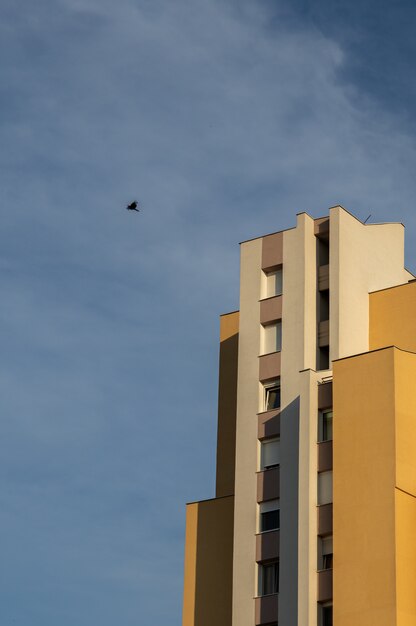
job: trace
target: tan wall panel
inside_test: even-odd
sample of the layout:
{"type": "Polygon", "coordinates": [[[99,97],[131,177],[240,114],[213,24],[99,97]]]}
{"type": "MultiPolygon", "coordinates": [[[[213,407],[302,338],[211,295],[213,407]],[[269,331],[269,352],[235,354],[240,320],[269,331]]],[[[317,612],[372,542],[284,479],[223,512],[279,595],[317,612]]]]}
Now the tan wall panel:
{"type": "Polygon", "coordinates": [[[318,385],[318,406],[319,410],[331,408],[333,403],[332,392],[332,381],[324,383],[318,385]]]}
{"type": "Polygon", "coordinates": [[[198,523],[198,503],[193,503],[186,506],[186,522],[185,545],[184,583],[183,610],[183,617],[182,622],[183,626],[195,626],[194,615],[195,617],[195,600],[196,578],[197,531],[198,523]]]}
{"type": "Polygon", "coordinates": [[[274,623],[276,621],[279,609],[279,594],[272,595],[256,598],[255,603],[255,625],[257,626],[274,623]]]}
{"type": "Polygon", "coordinates": [[[395,377],[396,399],[396,486],[416,497],[416,396],[415,392],[416,378],[416,354],[395,349],[395,377]]]}
{"type": "Polygon", "coordinates": [[[318,443],[318,472],[328,471],[333,469],[333,444],[332,440],[318,443]]]}
{"type": "Polygon", "coordinates": [[[318,516],[318,535],[324,536],[326,535],[333,534],[333,504],[332,503],[328,504],[319,506],[317,510],[318,516]]]}
{"type": "Polygon", "coordinates": [[[370,294],[370,320],[369,341],[371,350],[393,345],[403,349],[416,352],[416,281],[407,284],[370,294]]]}
{"type": "Polygon", "coordinates": [[[234,494],[235,468],[236,409],[237,401],[238,342],[239,318],[239,312],[234,312],[220,317],[220,341],[219,374],[218,415],[217,446],[216,497],[234,494]]]}
{"type": "Polygon", "coordinates": [[[416,623],[416,595],[415,591],[416,579],[416,538],[415,534],[416,524],[416,499],[400,490],[396,489],[396,550],[397,586],[397,626],[414,626],[416,623]]]}
{"type": "Polygon", "coordinates": [[[259,534],[256,537],[256,561],[261,562],[261,561],[274,560],[279,558],[280,537],[278,529],[275,531],[270,531],[259,534]]]}
{"type": "Polygon", "coordinates": [[[395,500],[396,504],[396,559],[397,579],[396,583],[397,595],[397,626],[413,626],[416,622],[416,476],[416,399],[414,391],[416,380],[416,354],[395,349],[395,356],[396,418],[396,488],[395,500]]]}
{"type": "Polygon", "coordinates": [[[318,573],[318,593],[317,597],[319,602],[326,602],[330,601],[333,597],[333,572],[332,568],[327,570],[323,570],[318,573]]]}
{"type": "Polygon", "coordinates": [[[228,339],[238,334],[239,328],[239,311],[232,311],[234,312],[227,313],[220,316],[220,342],[226,341],[228,339]]]}
{"type": "Polygon", "coordinates": [[[260,321],[263,325],[271,322],[277,320],[281,319],[282,315],[282,296],[276,296],[269,298],[265,299],[260,302],[260,321]]]}
{"type": "Polygon", "coordinates": [[[283,231],[262,237],[262,250],[261,269],[266,270],[282,264],[283,260],[283,231]]]}
{"type": "Polygon", "coordinates": [[[329,264],[321,266],[318,269],[318,290],[324,290],[329,289],[329,264]]]}
{"type": "Polygon", "coordinates": [[[333,494],[334,581],[334,625],[339,626],[368,626],[373,624],[379,626],[396,626],[394,534],[395,530],[394,499],[395,410],[394,403],[394,349],[388,349],[334,362],[333,393],[334,398],[333,468],[334,487],[333,494]]]}
{"type": "Polygon", "coordinates": [[[274,410],[261,413],[258,416],[258,439],[263,439],[267,437],[280,436],[280,410],[274,410]]]}
{"type": "Polygon", "coordinates": [[[257,502],[261,502],[273,500],[280,497],[280,466],[263,471],[257,472],[257,502]]]}
{"type": "Polygon", "coordinates": [[[281,352],[275,352],[270,354],[259,356],[259,368],[258,377],[260,381],[265,381],[279,377],[281,373],[281,352]]]}
{"type": "Polygon", "coordinates": [[[185,582],[183,620],[183,626],[231,626],[232,598],[232,569],[234,498],[231,496],[187,505],[187,519],[185,553],[185,582]]]}

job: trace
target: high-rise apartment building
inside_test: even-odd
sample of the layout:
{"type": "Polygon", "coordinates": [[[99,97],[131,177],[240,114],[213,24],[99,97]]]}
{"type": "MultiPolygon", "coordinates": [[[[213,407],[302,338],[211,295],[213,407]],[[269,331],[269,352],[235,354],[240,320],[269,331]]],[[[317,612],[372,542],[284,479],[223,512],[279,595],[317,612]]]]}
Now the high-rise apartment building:
{"type": "Polygon", "coordinates": [[[331,208],[327,217],[314,219],[305,213],[298,214],[296,227],[241,243],[240,310],[221,316],[216,498],[187,505],[183,626],[416,626],[416,280],[404,267],[404,229],[401,223],[364,224],[340,206],[331,208]]]}

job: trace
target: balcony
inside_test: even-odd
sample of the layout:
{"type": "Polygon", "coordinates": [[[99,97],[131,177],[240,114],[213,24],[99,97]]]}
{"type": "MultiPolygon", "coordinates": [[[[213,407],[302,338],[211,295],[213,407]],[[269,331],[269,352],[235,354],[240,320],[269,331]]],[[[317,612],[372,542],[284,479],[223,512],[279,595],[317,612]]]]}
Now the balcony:
{"type": "Polygon", "coordinates": [[[333,593],[333,569],[328,569],[326,570],[322,570],[318,572],[318,602],[326,602],[332,599],[333,593]]]}
{"type": "Polygon", "coordinates": [[[318,331],[318,343],[319,347],[324,347],[329,346],[329,320],[326,320],[319,322],[318,331]]]}
{"type": "Polygon", "coordinates": [[[332,381],[328,382],[324,382],[318,385],[318,408],[319,410],[332,408],[333,404],[333,388],[332,381]]]}
{"type": "Polygon", "coordinates": [[[276,623],[278,618],[278,594],[271,595],[255,598],[255,625],[258,626],[274,623],[276,623]]]}
{"type": "Polygon", "coordinates": [[[256,535],[256,561],[258,562],[270,560],[274,560],[279,558],[280,548],[280,534],[278,529],[273,531],[269,531],[256,535]]]}
{"type": "Polygon", "coordinates": [[[259,379],[261,383],[268,380],[274,379],[279,377],[281,372],[281,352],[273,352],[268,354],[260,356],[259,359],[259,379]]]}
{"type": "Polygon", "coordinates": [[[328,290],[329,288],[329,264],[325,265],[323,265],[318,268],[318,290],[321,291],[328,290]]]}
{"type": "Polygon", "coordinates": [[[260,502],[276,499],[278,499],[280,495],[280,468],[278,465],[277,467],[266,470],[257,473],[257,501],[260,502]]]}
{"type": "Polygon", "coordinates": [[[267,437],[280,437],[280,409],[274,409],[272,410],[263,412],[258,414],[258,439],[261,440],[267,437]]]}
{"type": "Polygon", "coordinates": [[[320,472],[332,470],[333,466],[333,449],[332,440],[317,443],[318,445],[318,472],[320,472]]]}
{"type": "Polygon", "coordinates": [[[324,238],[322,239],[328,240],[330,227],[330,220],[327,216],[322,218],[314,219],[314,234],[319,237],[324,238]]]}
{"type": "Polygon", "coordinates": [[[333,503],[328,503],[330,504],[322,505],[317,507],[318,519],[318,535],[323,536],[332,534],[333,530],[333,503]]]}
{"type": "Polygon", "coordinates": [[[267,324],[282,318],[282,296],[280,295],[267,298],[260,301],[260,324],[267,324]]]}

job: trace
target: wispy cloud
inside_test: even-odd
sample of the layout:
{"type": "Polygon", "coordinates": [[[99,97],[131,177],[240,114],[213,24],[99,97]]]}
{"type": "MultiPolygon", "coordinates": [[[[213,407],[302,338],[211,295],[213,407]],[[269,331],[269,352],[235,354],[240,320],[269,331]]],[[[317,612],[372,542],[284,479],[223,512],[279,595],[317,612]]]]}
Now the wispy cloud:
{"type": "Polygon", "coordinates": [[[317,215],[339,201],[363,218],[404,220],[415,234],[415,219],[410,212],[414,193],[415,141],[407,125],[344,71],[350,61],[348,43],[290,10],[285,3],[145,0],[42,0],[38,2],[4,0],[0,9],[0,53],[3,60],[0,87],[0,198],[2,213],[0,264],[2,279],[0,390],[3,447],[0,461],[1,525],[8,542],[1,565],[0,619],[33,626],[153,623],[180,625],[184,501],[213,494],[218,313],[237,308],[238,241],[293,225],[295,211],[306,210],[317,215]],[[131,216],[123,207],[136,197],[142,205],[142,213],[131,216]]]}

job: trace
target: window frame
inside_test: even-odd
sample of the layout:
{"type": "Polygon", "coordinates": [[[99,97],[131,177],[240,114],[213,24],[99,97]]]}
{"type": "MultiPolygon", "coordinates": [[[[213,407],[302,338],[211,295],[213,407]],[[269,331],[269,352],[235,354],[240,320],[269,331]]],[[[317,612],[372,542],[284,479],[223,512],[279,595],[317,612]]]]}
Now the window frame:
{"type": "Polygon", "coordinates": [[[320,605],[320,607],[319,626],[332,626],[333,622],[333,605],[331,604],[326,604],[324,605],[320,605]],[[327,621],[325,614],[329,609],[330,611],[330,621],[327,621]]]}
{"type": "Polygon", "coordinates": [[[278,319],[266,324],[261,324],[261,356],[268,354],[272,354],[276,352],[281,352],[282,348],[282,320],[278,319]],[[276,335],[270,338],[270,329],[275,328],[276,335]],[[269,349],[270,346],[275,349],[269,349]]]}
{"type": "Polygon", "coordinates": [[[318,555],[319,560],[318,567],[318,571],[332,569],[333,565],[333,535],[322,537],[319,538],[318,555]]]}
{"type": "Polygon", "coordinates": [[[333,470],[329,470],[318,473],[317,488],[317,502],[318,506],[322,506],[333,502],[333,470]]]}
{"type": "Polygon", "coordinates": [[[283,295],[283,267],[284,266],[280,265],[275,267],[268,270],[263,270],[262,273],[263,276],[261,294],[261,299],[266,299],[283,295]],[[276,279],[272,280],[273,278],[280,276],[280,278],[276,279]]]}
{"type": "Polygon", "coordinates": [[[259,471],[267,471],[276,467],[280,466],[280,437],[271,437],[260,440],[260,444],[259,465],[259,471]],[[264,461],[264,454],[265,446],[272,446],[272,444],[277,444],[277,453],[278,461],[279,462],[265,465],[264,461]]]}
{"type": "Polygon", "coordinates": [[[280,500],[278,499],[268,501],[259,503],[258,514],[258,534],[262,534],[266,533],[280,530],[280,500]],[[262,521],[263,521],[265,515],[269,513],[273,513],[277,511],[277,515],[278,521],[277,526],[271,528],[263,529],[262,521]]]}
{"type": "Polygon", "coordinates": [[[279,559],[271,561],[258,564],[258,597],[263,597],[273,595],[279,593],[280,573],[280,566],[279,559]],[[265,570],[274,567],[274,583],[271,592],[266,588],[267,580],[265,574],[265,570]]]}
{"type": "Polygon", "coordinates": [[[333,408],[329,407],[319,411],[318,428],[318,442],[320,443],[333,440],[333,408]],[[326,431],[328,428],[328,421],[325,417],[329,414],[331,414],[330,423],[331,421],[331,426],[330,431],[331,429],[330,437],[326,431]]]}
{"type": "Polygon", "coordinates": [[[280,376],[272,381],[267,382],[262,384],[262,391],[263,395],[262,400],[262,407],[261,405],[262,412],[265,412],[275,410],[279,410],[281,407],[281,383],[280,376]],[[268,408],[269,394],[274,390],[278,391],[278,406],[270,408],[268,408]]]}

